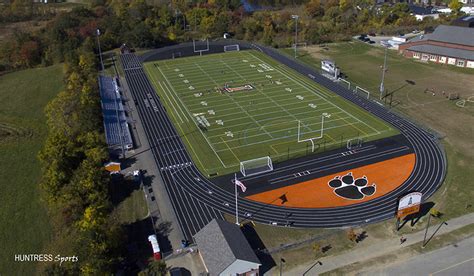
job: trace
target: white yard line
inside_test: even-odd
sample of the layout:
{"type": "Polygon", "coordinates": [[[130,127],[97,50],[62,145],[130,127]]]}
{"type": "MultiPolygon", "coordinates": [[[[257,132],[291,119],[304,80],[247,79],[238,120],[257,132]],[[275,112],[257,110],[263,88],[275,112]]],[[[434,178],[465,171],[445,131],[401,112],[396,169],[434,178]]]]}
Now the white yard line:
{"type": "Polygon", "coordinates": [[[219,161],[220,161],[224,168],[228,168],[227,167],[222,160],[219,155],[216,151],[213,146],[207,138],[206,136],[198,126],[192,115],[186,107],[179,97],[171,84],[166,77],[162,72],[160,68],[158,66],[158,68],[160,72],[163,76],[168,84],[169,85],[176,96],[188,113],[189,117],[192,118],[193,123],[197,126],[196,127],[199,131],[208,144],[209,146],[215,154],[219,161]]]}
{"type": "MultiPolygon", "coordinates": [[[[247,114],[247,116],[251,119],[258,125],[260,124],[255,120],[253,118],[242,106],[231,97],[225,93],[226,96],[234,102],[236,106],[240,107],[243,112],[247,114]]],[[[202,72],[208,76],[208,78],[212,81],[217,85],[219,85],[212,77],[199,66],[199,64],[195,64],[202,72]]],[[[265,130],[264,130],[272,139],[273,137],[273,136],[265,130]]]]}
{"type": "MultiPolygon", "coordinates": [[[[345,112],[346,113],[361,123],[367,126],[372,129],[379,134],[380,134],[380,132],[371,126],[367,124],[354,116],[348,112],[344,110],[330,101],[326,100],[327,99],[322,98],[338,109],[345,112]]],[[[308,84],[304,84],[304,85],[300,82],[297,81],[293,78],[286,74],[287,78],[291,79],[294,83],[300,86],[305,87],[310,91],[314,93],[311,89],[311,88],[306,85],[308,84]]],[[[253,53],[248,53],[253,56],[257,59],[263,62],[260,58],[256,57],[253,53]]],[[[280,70],[280,69],[275,68],[275,70],[276,70],[283,74],[280,70]]],[[[299,78],[299,76],[294,76],[297,78],[299,78]]],[[[289,73],[294,73],[292,72],[286,72],[289,73]]],[[[284,69],[285,71],[287,70],[285,69],[284,69]]]]}
{"type": "MultiPolygon", "coordinates": [[[[271,141],[276,141],[291,138],[292,136],[296,136],[298,134],[294,134],[280,137],[276,138],[269,139],[262,142],[258,142],[242,145],[235,147],[233,147],[233,149],[237,148],[241,148],[247,146],[267,143],[271,141]]],[[[335,129],[352,125],[352,123],[348,123],[348,124],[339,125],[331,127],[330,127],[324,129],[335,129]]],[[[358,136],[359,138],[364,137],[369,137],[377,135],[379,135],[378,134],[371,134],[367,134],[360,136],[358,136]]],[[[287,129],[282,129],[277,132],[282,132],[287,131],[293,129],[291,128],[285,128],[287,129]]],[[[257,137],[262,135],[260,134],[256,135],[245,136],[247,137],[245,138],[253,137],[257,137]]],[[[230,139],[232,140],[227,140],[226,142],[238,141],[240,139],[230,139]]],[[[219,145],[223,142],[216,142],[215,145],[219,145]]],[[[217,150],[219,152],[224,150],[217,150]]],[[[355,123],[359,125],[359,122],[355,123]]],[[[384,132],[388,131],[389,130],[385,130],[384,132]]],[[[346,137],[349,138],[349,137],[350,136],[346,137]]],[[[292,141],[287,141],[290,142],[292,141]]]]}

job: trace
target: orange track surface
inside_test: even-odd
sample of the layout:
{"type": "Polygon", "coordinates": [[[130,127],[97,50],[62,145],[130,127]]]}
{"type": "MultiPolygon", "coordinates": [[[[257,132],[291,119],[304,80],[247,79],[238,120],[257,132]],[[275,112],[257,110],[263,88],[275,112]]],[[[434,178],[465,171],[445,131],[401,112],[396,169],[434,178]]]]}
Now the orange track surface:
{"type": "Polygon", "coordinates": [[[310,208],[323,208],[345,206],[371,200],[382,196],[392,191],[401,185],[410,176],[415,164],[415,154],[409,154],[403,156],[391,159],[331,175],[311,180],[253,195],[246,197],[248,199],[270,204],[289,207],[310,208]],[[328,182],[337,176],[341,177],[350,172],[356,179],[367,175],[368,185],[376,184],[376,190],[374,194],[358,200],[347,199],[336,195],[333,188],[328,185],[328,182]],[[280,198],[285,193],[287,201],[283,203],[280,198]]]}

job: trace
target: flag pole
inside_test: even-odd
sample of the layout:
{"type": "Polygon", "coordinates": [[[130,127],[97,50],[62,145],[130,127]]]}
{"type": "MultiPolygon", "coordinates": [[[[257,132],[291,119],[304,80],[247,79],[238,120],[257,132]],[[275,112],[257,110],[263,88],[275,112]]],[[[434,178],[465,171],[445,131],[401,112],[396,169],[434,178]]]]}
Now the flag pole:
{"type": "Polygon", "coordinates": [[[238,216],[238,193],[236,179],[237,181],[236,172],[234,175],[234,180],[235,196],[235,210],[236,224],[239,225],[238,216]]]}

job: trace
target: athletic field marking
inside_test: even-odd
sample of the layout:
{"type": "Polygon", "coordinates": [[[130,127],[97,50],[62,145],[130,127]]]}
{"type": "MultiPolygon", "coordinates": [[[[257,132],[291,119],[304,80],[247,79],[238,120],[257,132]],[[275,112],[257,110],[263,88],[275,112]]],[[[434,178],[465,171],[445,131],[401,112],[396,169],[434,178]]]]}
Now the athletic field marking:
{"type": "MultiPolygon", "coordinates": [[[[251,118],[258,126],[258,122],[252,118],[254,117],[250,115],[242,106],[226,93],[224,94],[233,101],[237,106],[241,108],[242,111],[247,114],[248,117],[251,118]]],[[[206,74],[211,81],[215,83],[213,84],[219,85],[208,73],[203,70],[199,64],[193,63],[205,74],[206,74]]],[[[274,137],[269,133],[266,131],[265,131],[272,139],[274,137]]]]}
{"type": "MultiPolygon", "coordinates": [[[[229,154],[225,155],[226,163],[220,157],[223,152],[230,151],[236,160],[240,160],[237,154],[241,154],[240,148],[256,146],[289,139],[295,136],[296,125],[292,127],[291,122],[277,120],[284,117],[294,120],[306,118],[308,131],[305,135],[315,131],[316,127],[321,125],[320,120],[312,119],[311,113],[318,114],[324,111],[336,115],[323,130],[332,130],[323,137],[327,146],[342,143],[333,138],[330,132],[334,129],[349,127],[348,131],[337,130],[333,133],[347,139],[359,133],[364,135],[359,137],[372,137],[392,129],[380,131],[373,127],[380,128],[377,120],[372,128],[372,117],[369,118],[370,125],[356,117],[361,112],[357,109],[352,112],[352,108],[347,111],[328,99],[339,96],[313,83],[280,64],[264,61],[250,52],[240,52],[234,57],[221,54],[204,59],[194,58],[180,60],[164,61],[164,65],[159,71],[166,81],[162,82],[153,82],[166,94],[165,98],[172,106],[172,110],[183,123],[182,113],[187,121],[191,117],[196,126],[196,122],[191,114],[205,113],[205,119],[214,125],[205,132],[202,130],[198,132],[206,141],[225,168],[231,162],[233,167],[239,164],[229,161],[229,154]],[[224,97],[216,92],[211,83],[221,88],[225,82],[240,86],[242,82],[254,85],[257,93],[237,93],[230,95],[226,92],[224,97]],[[257,68],[263,68],[261,64],[273,69],[271,76],[267,70],[262,70],[262,74],[257,74],[256,70],[248,65],[255,64],[257,68]],[[181,73],[182,77],[175,72],[166,77],[165,72],[178,66],[184,68],[181,73]],[[257,141],[249,144],[234,146],[249,131],[248,142],[257,141]],[[188,90],[188,86],[183,81],[184,76],[194,88],[194,92],[188,90]],[[213,124],[217,120],[225,121],[225,128],[213,124]],[[234,138],[227,139],[224,130],[232,132],[234,138]],[[204,107],[200,103],[203,99],[208,105],[204,107]],[[248,63],[241,62],[243,58],[247,59],[248,63]],[[285,87],[290,89],[292,93],[285,91],[285,87]],[[376,131],[364,132],[368,128],[376,131]],[[199,94],[201,98],[197,99],[195,94],[199,94]],[[262,124],[266,121],[270,121],[268,125],[262,124]],[[183,106],[175,107],[176,103],[183,106]],[[362,130],[356,125],[361,124],[362,130]],[[203,73],[208,78],[203,78],[203,73]],[[284,85],[278,86],[277,82],[284,85]],[[298,100],[294,95],[299,95],[298,100]],[[208,110],[213,110],[212,115],[208,110]]],[[[277,147],[281,144],[295,142],[285,140],[283,143],[266,145],[279,157],[287,154],[286,150],[278,154],[277,147]]],[[[292,149],[291,156],[303,152],[306,148],[296,150],[292,149]]],[[[188,144],[193,148],[193,153],[197,156],[192,143],[187,139],[188,144]]],[[[219,169],[221,166],[211,166],[219,169]]]]}
{"type": "Polygon", "coordinates": [[[432,273],[429,275],[433,275],[447,270],[455,267],[470,261],[473,261],[474,259],[474,258],[473,258],[466,260],[452,265],[448,267],[442,269],[432,273]]]}
{"type": "MultiPolygon", "coordinates": [[[[184,122],[180,115],[175,106],[169,97],[173,98],[173,101],[175,101],[174,97],[171,95],[167,95],[165,88],[162,86],[161,82],[156,80],[155,77],[156,76],[150,76],[151,78],[152,83],[155,84],[155,88],[157,86],[156,83],[158,83],[160,87],[165,93],[166,97],[170,103],[173,107],[177,116],[178,116],[182,124],[184,122]]],[[[185,117],[185,113],[182,111],[180,106],[178,104],[178,107],[180,110],[182,114],[184,114],[186,121],[188,121],[186,115],[185,117]]],[[[167,84],[163,83],[164,86],[167,86],[165,85],[167,84]]],[[[176,103],[177,105],[177,102],[176,103]]]]}
{"type": "MultiPolygon", "coordinates": [[[[215,150],[213,146],[212,146],[210,142],[207,138],[203,133],[201,129],[202,128],[199,128],[195,120],[193,119],[193,122],[196,126],[199,131],[215,154],[219,161],[220,161],[224,168],[228,168],[227,167],[222,160],[219,155],[215,150]]],[[[160,72],[168,84],[171,88],[172,91],[176,94],[176,93],[173,87],[161,70],[162,69],[158,68],[160,72]]],[[[181,102],[181,100],[178,95],[176,95],[183,106],[187,111],[190,118],[193,118],[188,110],[186,108],[184,104],[184,103],[181,102]]],[[[190,145],[192,145],[191,143],[190,145]]]]}

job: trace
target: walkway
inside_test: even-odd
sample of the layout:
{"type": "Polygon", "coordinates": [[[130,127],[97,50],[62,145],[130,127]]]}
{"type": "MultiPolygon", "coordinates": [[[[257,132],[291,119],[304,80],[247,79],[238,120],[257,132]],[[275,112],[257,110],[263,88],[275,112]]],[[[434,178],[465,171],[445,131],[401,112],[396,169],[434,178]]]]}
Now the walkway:
{"type": "MultiPolygon", "coordinates": [[[[310,271],[306,272],[314,263],[307,263],[296,267],[283,273],[287,275],[303,275],[306,271],[305,275],[317,275],[315,274],[326,272],[358,262],[363,262],[373,258],[389,254],[397,250],[423,241],[425,231],[419,231],[412,234],[407,234],[403,236],[408,240],[402,245],[400,245],[400,240],[398,237],[385,240],[368,246],[355,249],[339,255],[326,257],[319,260],[324,264],[321,266],[314,266],[310,271]]],[[[438,236],[455,230],[474,223],[474,212],[466,215],[447,221],[447,225],[443,225],[436,234],[438,236]]],[[[429,227],[428,234],[429,238],[439,226],[438,220],[431,220],[434,225],[429,227]]]]}

